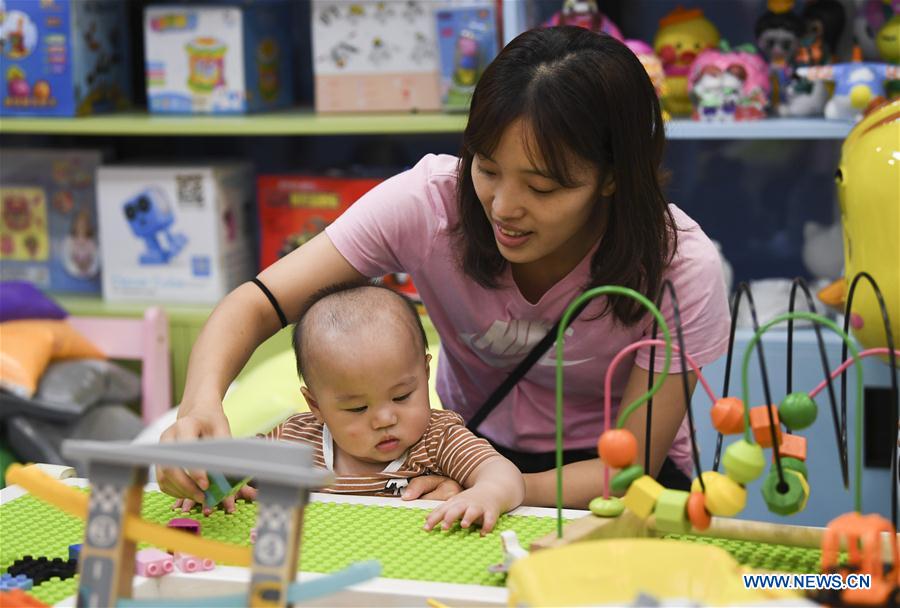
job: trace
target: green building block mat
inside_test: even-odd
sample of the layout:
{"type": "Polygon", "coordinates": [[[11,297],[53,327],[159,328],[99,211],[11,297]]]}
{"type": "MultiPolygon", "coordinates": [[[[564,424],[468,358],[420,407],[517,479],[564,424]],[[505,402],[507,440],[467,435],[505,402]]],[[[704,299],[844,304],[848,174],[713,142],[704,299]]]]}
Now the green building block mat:
{"type": "MultiPolygon", "coordinates": [[[[523,546],[555,530],[555,519],[551,517],[504,516],[490,535],[483,537],[476,531],[466,531],[456,527],[447,532],[421,530],[428,510],[398,507],[337,503],[311,503],[305,513],[300,565],[304,571],[326,573],[335,571],[361,560],[377,559],[382,563],[384,577],[452,583],[500,586],[504,584],[504,575],[488,572],[488,566],[503,561],[499,532],[510,529],[515,530],[523,546]]],[[[30,496],[24,496],[0,506],[0,573],[24,555],[68,558],[69,545],[83,542],[83,522],[30,496]]],[[[158,492],[144,494],[142,515],[146,520],[164,524],[173,518],[187,515],[200,521],[204,538],[249,546],[249,534],[256,517],[256,504],[239,501],[237,511],[230,516],[218,510],[206,518],[196,512],[188,515],[171,509],[173,498],[158,492]]],[[[728,551],[741,563],[749,567],[795,573],[813,573],[818,571],[820,552],[814,549],[686,535],[667,535],[669,539],[714,544],[728,551]]],[[[50,580],[30,591],[39,600],[51,604],[75,593],[78,581],[77,577],[64,581],[50,580]]]]}

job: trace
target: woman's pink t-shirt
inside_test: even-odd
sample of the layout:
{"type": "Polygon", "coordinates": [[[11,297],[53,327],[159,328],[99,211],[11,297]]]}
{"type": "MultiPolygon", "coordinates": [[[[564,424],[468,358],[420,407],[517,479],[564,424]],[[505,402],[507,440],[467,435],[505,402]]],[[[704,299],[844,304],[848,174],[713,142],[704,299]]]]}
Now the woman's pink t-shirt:
{"type": "MultiPolygon", "coordinates": [[[[409,272],[442,340],[436,390],[444,406],[468,419],[564,312],[567,305],[580,293],[589,277],[589,262],[596,246],[570,273],[533,304],[521,295],[508,270],[501,276],[499,289],[485,289],[462,272],[449,230],[457,221],[456,185],[458,161],[457,157],[428,155],[408,171],[392,177],[366,194],[325,230],[340,253],[362,274],[373,278],[391,272],[409,272]]],[[[564,435],[566,449],[594,448],[603,427],[603,380],[610,361],[625,346],[650,335],[652,318],[628,328],[615,323],[610,314],[598,319],[603,298],[595,298],[568,329],[565,344],[565,376],[564,435]]],[[[696,223],[674,205],[670,207],[678,228],[678,251],[666,274],[675,286],[679,300],[685,347],[701,367],[712,362],[726,351],[729,331],[729,312],[718,252],[696,223]]],[[[529,370],[478,430],[500,445],[524,452],[549,452],[555,450],[555,348],[551,350],[529,370]]],[[[645,349],[616,368],[613,384],[612,407],[616,413],[633,363],[649,369],[649,349],[645,349]]],[[[684,421],[668,455],[690,476],[690,445],[684,421]]],[[[674,332],[672,309],[667,299],[661,311],[674,332]]],[[[673,356],[671,371],[680,371],[679,359],[673,356]]],[[[656,370],[663,365],[662,349],[658,349],[656,370]]]]}

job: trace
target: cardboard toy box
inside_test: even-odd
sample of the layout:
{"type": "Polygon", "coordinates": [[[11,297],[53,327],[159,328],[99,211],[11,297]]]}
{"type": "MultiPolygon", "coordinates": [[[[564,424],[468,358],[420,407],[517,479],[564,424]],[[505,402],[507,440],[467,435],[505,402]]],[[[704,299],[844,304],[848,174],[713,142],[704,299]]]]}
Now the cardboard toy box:
{"type": "MultiPolygon", "coordinates": [[[[260,271],[305,243],[321,232],[354,202],[379,183],[380,179],[360,178],[342,178],[288,175],[262,175],[257,178],[257,196],[260,230],[260,271]]],[[[394,273],[381,278],[384,284],[407,295],[415,301],[420,301],[418,293],[408,275],[401,273],[394,273]]]]}
{"type": "Polygon", "coordinates": [[[222,164],[189,166],[103,166],[97,171],[97,192],[104,271],[103,278],[104,299],[115,301],[202,303],[215,304],[232,289],[253,276],[255,261],[252,243],[252,170],[248,164],[222,164]]]}
{"type": "Polygon", "coordinates": [[[489,4],[482,6],[450,7],[438,10],[435,15],[440,59],[441,87],[441,96],[444,109],[450,111],[467,111],[475,86],[483,71],[498,53],[498,36],[494,9],[489,4]]]}
{"type": "Polygon", "coordinates": [[[147,6],[144,14],[146,82],[149,111],[157,113],[240,113],[272,109],[291,104],[293,95],[289,4],[278,0],[225,1],[215,5],[147,6]]]}
{"type": "Polygon", "coordinates": [[[438,61],[433,10],[441,4],[430,0],[408,0],[403,2],[327,0],[314,0],[312,4],[312,39],[315,104],[317,112],[423,111],[440,109],[438,61]]]}
{"type": "Polygon", "coordinates": [[[257,179],[257,196],[260,231],[260,271],[314,237],[358,199],[381,181],[377,179],[338,178],[292,175],[260,175],[257,179]]]}
{"type": "Polygon", "coordinates": [[[0,148],[0,280],[26,280],[45,290],[63,292],[100,293],[101,254],[98,241],[95,172],[104,160],[100,150],[57,150],[43,149],[39,150],[0,148]]]}
{"type": "Polygon", "coordinates": [[[3,80],[0,116],[71,116],[110,111],[127,107],[130,103],[131,88],[126,3],[119,0],[0,0],[0,63],[3,80]]]}

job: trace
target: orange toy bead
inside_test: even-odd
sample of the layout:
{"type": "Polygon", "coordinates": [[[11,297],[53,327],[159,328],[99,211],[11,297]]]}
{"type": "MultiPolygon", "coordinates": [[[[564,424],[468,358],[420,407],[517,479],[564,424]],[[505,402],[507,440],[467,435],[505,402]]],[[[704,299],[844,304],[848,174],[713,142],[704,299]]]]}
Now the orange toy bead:
{"type": "Polygon", "coordinates": [[[625,429],[610,429],[602,434],[598,442],[598,451],[603,461],[611,467],[621,469],[629,466],[634,463],[637,453],[637,440],[631,432],[625,429]]]}
{"type": "Polygon", "coordinates": [[[705,495],[701,492],[691,492],[687,502],[686,509],[689,520],[693,529],[700,531],[706,530],[711,525],[711,514],[705,509],[705,495]]]}
{"type": "Polygon", "coordinates": [[[713,406],[710,413],[713,426],[719,432],[724,435],[735,434],[741,433],[744,428],[744,405],[741,399],[733,397],[724,397],[717,400],[713,406]]]}
{"type": "Polygon", "coordinates": [[[805,437],[795,434],[784,433],[781,437],[781,442],[779,446],[779,455],[782,457],[791,457],[805,462],[807,455],[807,441],[805,437]]]}
{"type": "MultiPolygon", "coordinates": [[[[772,435],[769,420],[768,406],[761,405],[750,409],[749,415],[752,432],[757,443],[766,448],[772,447],[772,435]]],[[[782,438],[777,407],[773,406],[772,411],[776,432],[776,438],[780,445],[782,438]]]]}

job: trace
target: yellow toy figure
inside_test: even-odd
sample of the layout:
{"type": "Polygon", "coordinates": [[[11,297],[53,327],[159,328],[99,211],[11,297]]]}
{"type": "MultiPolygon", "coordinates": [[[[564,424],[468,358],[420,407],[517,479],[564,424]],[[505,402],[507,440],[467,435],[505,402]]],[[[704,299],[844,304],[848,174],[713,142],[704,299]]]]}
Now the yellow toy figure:
{"type": "MultiPolygon", "coordinates": [[[[900,256],[900,99],[871,109],[848,135],[843,145],[840,164],[836,174],[843,230],[846,279],[840,279],[820,292],[819,297],[827,304],[842,308],[847,298],[848,283],[858,272],[868,272],[878,283],[890,316],[895,349],[900,343],[900,272],[897,267],[900,256]]],[[[852,302],[851,325],[855,335],[865,348],[884,347],[886,342],[879,304],[872,289],[865,285],[859,285],[852,302]]]]}
{"type": "Polygon", "coordinates": [[[666,76],[666,91],[663,97],[663,103],[666,109],[674,115],[691,115],[692,109],[687,87],[687,76],[691,65],[698,54],[705,49],[718,47],[720,36],[716,27],[705,17],[701,9],[686,9],[679,7],[660,19],[659,28],[653,43],[654,50],[663,62],[666,76]]]}

